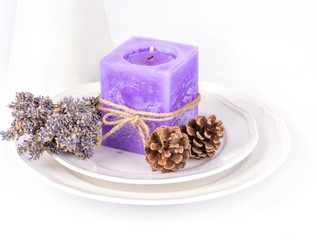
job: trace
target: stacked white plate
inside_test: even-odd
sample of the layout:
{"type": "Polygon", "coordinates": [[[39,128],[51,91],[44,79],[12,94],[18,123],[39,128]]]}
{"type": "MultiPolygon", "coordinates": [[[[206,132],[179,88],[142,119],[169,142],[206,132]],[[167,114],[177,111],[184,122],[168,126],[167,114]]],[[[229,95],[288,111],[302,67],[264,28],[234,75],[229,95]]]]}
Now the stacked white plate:
{"type": "MultiPolygon", "coordinates": [[[[65,191],[81,196],[104,201],[129,204],[150,205],[176,204],[200,201],[219,197],[233,193],[248,187],[260,181],[269,175],[280,166],[287,157],[291,146],[291,138],[283,119],[266,105],[221,85],[200,81],[200,90],[202,100],[199,106],[199,114],[207,116],[213,113],[223,122],[225,129],[225,135],[220,149],[214,157],[204,160],[189,159],[185,168],[177,172],[163,174],[157,171],[152,173],[144,159],[143,155],[122,151],[113,148],[103,147],[97,148],[91,160],[81,160],[70,154],[45,154],[39,161],[28,161],[26,157],[22,156],[23,163],[35,174],[46,182],[65,191]]],[[[99,83],[91,83],[59,94],[54,100],[67,96],[79,97],[86,96],[96,96],[99,92],[99,83]]]]}

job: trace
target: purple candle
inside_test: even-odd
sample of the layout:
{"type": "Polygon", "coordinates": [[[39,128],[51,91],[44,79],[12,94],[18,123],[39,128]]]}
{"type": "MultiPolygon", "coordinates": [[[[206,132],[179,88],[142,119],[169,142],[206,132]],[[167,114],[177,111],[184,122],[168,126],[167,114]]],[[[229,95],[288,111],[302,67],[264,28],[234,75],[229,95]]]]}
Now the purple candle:
{"type": "MultiPolygon", "coordinates": [[[[117,104],[123,105],[138,111],[144,111],[158,113],[167,113],[172,112],[184,106],[194,100],[198,95],[198,48],[194,46],[140,37],[132,37],[118,47],[111,53],[100,61],[101,77],[101,98],[117,104]]],[[[127,124],[103,141],[103,145],[133,152],[144,154],[144,148],[142,140],[136,127],[127,124]]],[[[169,121],[163,122],[147,122],[151,132],[156,128],[163,125],[172,126],[184,124],[189,120],[197,116],[198,112],[198,106],[188,110],[169,121]]],[[[109,131],[114,126],[103,126],[103,134],[109,131]]]]}

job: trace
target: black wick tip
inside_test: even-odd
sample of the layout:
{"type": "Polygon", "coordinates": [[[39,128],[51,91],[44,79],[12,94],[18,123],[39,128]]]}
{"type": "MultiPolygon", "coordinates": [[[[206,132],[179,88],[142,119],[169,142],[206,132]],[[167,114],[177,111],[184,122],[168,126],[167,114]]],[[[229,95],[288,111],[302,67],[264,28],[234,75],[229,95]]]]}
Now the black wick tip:
{"type": "Polygon", "coordinates": [[[154,56],[151,56],[147,58],[149,60],[147,61],[152,61],[154,58],[154,56]]]}

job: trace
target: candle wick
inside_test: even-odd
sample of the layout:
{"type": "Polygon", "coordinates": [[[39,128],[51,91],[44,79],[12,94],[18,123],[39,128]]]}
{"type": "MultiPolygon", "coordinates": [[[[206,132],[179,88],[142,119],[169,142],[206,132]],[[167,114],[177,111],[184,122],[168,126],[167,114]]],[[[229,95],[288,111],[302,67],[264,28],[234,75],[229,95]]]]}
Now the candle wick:
{"type": "Polygon", "coordinates": [[[148,58],[147,57],[148,61],[150,61],[154,60],[154,56],[149,57],[148,58]]]}

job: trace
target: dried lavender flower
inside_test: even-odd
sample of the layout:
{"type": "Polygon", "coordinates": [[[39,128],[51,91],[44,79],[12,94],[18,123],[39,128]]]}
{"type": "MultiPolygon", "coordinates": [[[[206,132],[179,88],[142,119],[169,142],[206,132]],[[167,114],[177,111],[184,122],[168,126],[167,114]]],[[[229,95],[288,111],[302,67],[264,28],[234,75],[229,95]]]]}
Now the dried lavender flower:
{"type": "Polygon", "coordinates": [[[38,159],[43,153],[46,150],[56,153],[67,152],[72,153],[82,159],[89,158],[92,156],[94,148],[97,144],[101,134],[101,127],[102,125],[100,112],[98,108],[99,102],[99,97],[84,97],[81,99],[75,99],[71,97],[67,97],[61,100],[57,104],[53,104],[52,100],[48,97],[45,98],[41,96],[35,98],[30,92],[21,92],[16,94],[16,99],[9,106],[12,111],[13,120],[9,129],[5,132],[0,132],[3,140],[14,140],[24,135],[28,136],[18,147],[17,151],[20,154],[26,153],[30,159],[38,159]]]}

